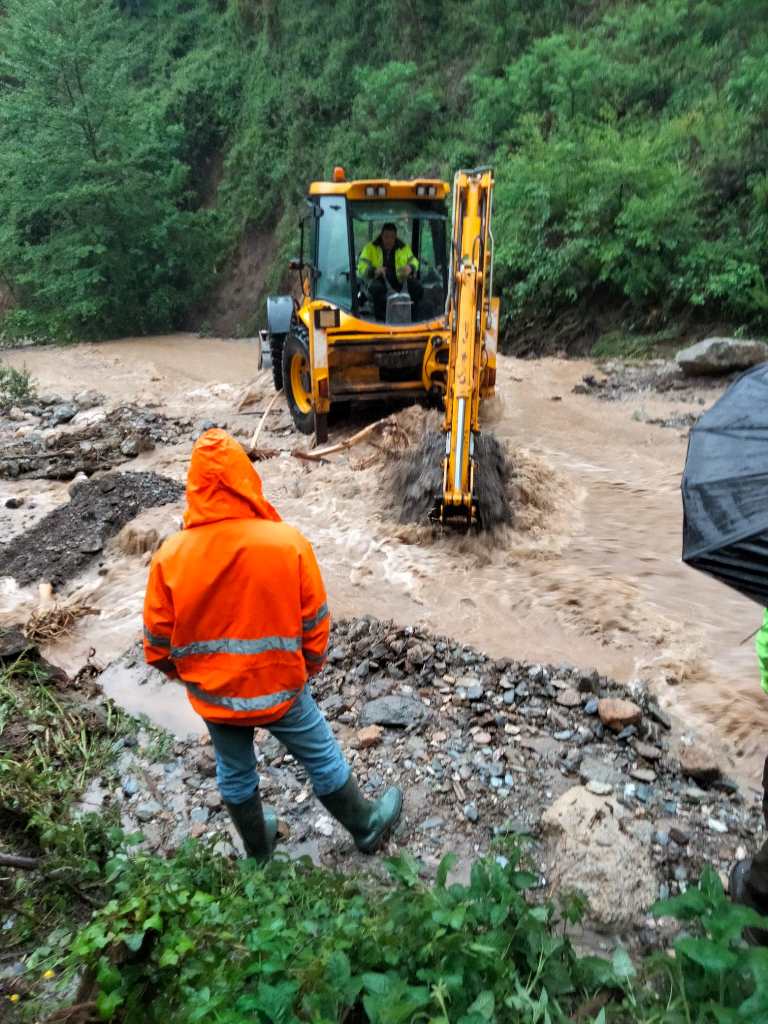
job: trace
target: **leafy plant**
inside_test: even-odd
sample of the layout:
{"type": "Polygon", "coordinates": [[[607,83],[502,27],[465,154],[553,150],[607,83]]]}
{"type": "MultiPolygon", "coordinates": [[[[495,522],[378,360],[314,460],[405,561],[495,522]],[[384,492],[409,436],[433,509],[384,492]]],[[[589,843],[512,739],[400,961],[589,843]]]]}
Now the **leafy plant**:
{"type": "Polygon", "coordinates": [[[0,364],[0,405],[6,404],[10,405],[30,398],[34,395],[35,387],[30,373],[25,366],[22,370],[0,364]]]}

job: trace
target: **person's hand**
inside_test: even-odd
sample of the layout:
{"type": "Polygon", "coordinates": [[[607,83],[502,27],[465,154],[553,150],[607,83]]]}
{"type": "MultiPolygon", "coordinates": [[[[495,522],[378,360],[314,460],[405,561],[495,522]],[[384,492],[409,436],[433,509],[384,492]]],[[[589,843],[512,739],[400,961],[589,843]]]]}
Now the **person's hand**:
{"type": "Polygon", "coordinates": [[[413,269],[411,265],[407,264],[401,269],[400,275],[402,280],[408,277],[412,274],[413,269]]]}
{"type": "Polygon", "coordinates": [[[374,269],[374,277],[383,277],[385,274],[385,267],[381,266],[374,269]]]}

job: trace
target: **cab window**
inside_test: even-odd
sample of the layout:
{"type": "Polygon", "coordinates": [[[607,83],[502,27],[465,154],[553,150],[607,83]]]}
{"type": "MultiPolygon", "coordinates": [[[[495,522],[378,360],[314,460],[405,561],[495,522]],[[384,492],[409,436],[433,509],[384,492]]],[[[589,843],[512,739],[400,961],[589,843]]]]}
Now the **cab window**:
{"type": "Polygon", "coordinates": [[[323,299],[348,309],[351,308],[352,300],[350,277],[349,238],[348,231],[346,201],[343,197],[333,196],[321,196],[319,202],[321,214],[317,221],[317,237],[315,267],[315,298],[323,299]]]}

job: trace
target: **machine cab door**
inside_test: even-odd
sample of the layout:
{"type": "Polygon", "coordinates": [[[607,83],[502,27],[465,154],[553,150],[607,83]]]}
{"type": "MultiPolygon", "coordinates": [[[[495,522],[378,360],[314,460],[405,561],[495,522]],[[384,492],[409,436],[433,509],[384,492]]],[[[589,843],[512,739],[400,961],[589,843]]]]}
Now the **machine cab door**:
{"type": "Polygon", "coordinates": [[[320,196],[317,200],[319,215],[316,219],[316,236],[313,256],[314,270],[313,298],[327,301],[347,310],[352,310],[353,278],[350,253],[350,238],[347,203],[344,196],[320,196]]]}

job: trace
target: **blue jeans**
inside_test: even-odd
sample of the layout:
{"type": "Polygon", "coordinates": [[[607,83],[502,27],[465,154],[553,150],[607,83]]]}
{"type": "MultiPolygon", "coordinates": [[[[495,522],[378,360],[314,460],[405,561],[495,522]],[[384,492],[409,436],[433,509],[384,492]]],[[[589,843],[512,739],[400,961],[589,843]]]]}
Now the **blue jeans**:
{"type": "MultiPolygon", "coordinates": [[[[264,725],[306,769],[316,795],[320,797],[334,792],[344,786],[350,775],[350,768],[330,728],[306,686],[286,714],[280,720],[264,725]]],[[[217,766],[217,782],[222,797],[227,803],[239,804],[249,799],[258,787],[259,783],[254,746],[254,727],[205,721],[214,746],[217,766]]]]}

